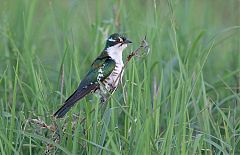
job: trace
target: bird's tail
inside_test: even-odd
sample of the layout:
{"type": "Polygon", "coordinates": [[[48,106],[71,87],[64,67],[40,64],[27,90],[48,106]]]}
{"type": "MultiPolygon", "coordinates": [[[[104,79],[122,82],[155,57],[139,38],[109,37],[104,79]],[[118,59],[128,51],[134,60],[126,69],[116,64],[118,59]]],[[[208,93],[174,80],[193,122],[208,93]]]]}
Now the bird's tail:
{"type": "Polygon", "coordinates": [[[68,107],[65,103],[58,111],[54,113],[54,117],[59,118],[60,118],[64,117],[67,112],[69,111],[71,107],[68,107]]]}
{"type": "Polygon", "coordinates": [[[83,93],[79,92],[79,90],[76,90],[65,102],[64,104],[58,111],[54,113],[54,117],[59,118],[61,118],[65,116],[65,115],[75,103],[86,95],[87,94],[81,94],[83,93]]]}
{"type": "Polygon", "coordinates": [[[81,99],[86,95],[91,92],[92,89],[93,91],[94,87],[91,88],[78,90],[77,90],[66,100],[64,104],[58,111],[54,113],[54,117],[59,118],[61,118],[65,116],[65,115],[76,102],[81,99]]]}

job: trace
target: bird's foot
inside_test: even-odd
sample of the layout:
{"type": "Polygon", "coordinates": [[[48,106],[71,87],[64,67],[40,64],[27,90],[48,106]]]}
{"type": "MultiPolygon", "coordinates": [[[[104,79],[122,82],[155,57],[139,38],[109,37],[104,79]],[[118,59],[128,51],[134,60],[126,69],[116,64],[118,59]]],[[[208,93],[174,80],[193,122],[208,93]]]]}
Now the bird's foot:
{"type": "Polygon", "coordinates": [[[107,100],[107,98],[102,96],[100,99],[100,103],[105,103],[107,100]]]}

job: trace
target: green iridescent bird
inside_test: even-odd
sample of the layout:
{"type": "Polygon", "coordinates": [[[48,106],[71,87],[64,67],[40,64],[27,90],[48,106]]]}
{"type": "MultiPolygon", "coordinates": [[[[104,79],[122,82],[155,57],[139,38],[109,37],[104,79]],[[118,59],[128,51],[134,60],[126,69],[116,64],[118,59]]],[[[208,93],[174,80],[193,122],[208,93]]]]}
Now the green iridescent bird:
{"type": "Polygon", "coordinates": [[[98,94],[99,96],[100,94],[100,100],[101,102],[105,102],[110,93],[113,93],[117,87],[120,80],[121,80],[123,73],[123,67],[124,65],[122,59],[122,54],[123,50],[127,47],[129,43],[133,43],[125,37],[117,33],[113,33],[115,34],[110,35],[108,39],[106,41],[106,45],[104,49],[100,55],[95,60],[92,64],[89,71],[80,83],[76,91],[65,101],[63,106],[53,115],[58,118],[62,118],[70,109],[76,102],[84,97],[88,94],[93,92],[98,94]]]}

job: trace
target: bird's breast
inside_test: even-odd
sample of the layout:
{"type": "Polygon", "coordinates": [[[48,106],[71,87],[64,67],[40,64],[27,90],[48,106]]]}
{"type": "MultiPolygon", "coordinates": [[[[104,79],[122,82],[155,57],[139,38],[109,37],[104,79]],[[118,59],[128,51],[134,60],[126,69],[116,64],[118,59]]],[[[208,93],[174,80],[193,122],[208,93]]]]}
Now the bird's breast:
{"type": "MultiPolygon", "coordinates": [[[[105,84],[106,88],[108,87],[112,87],[115,88],[117,87],[119,82],[122,78],[123,74],[123,63],[119,62],[121,63],[116,63],[116,65],[114,69],[110,75],[105,79],[103,83],[105,84]]],[[[112,88],[108,88],[110,89],[112,88]]]]}

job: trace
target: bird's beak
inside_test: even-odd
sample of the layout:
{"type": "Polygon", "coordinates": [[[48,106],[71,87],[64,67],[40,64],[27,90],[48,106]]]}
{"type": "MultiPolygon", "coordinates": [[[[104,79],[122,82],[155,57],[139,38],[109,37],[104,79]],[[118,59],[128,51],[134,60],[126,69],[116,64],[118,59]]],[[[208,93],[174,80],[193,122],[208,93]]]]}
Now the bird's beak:
{"type": "Polygon", "coordinates": [[[124,44],[129,44],[133,42],[127,39],[125,41],[124,39],[124,44]]]}

